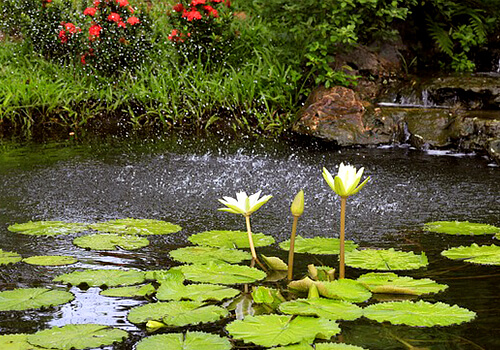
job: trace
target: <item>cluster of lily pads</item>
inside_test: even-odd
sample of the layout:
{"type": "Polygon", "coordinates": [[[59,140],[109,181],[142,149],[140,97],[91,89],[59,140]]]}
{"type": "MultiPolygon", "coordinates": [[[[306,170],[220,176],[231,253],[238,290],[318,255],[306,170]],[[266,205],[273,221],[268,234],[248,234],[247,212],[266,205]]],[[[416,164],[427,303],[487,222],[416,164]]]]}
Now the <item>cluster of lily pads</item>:
{"type": "MultiPolygon", "coordinates": [[[[391,272],[423,268],[429,263],[426,255],[387,249],[360,249],[354,241],[323,237],[305,238],[295,234],[297,219],[304,211],[303,191],[296,197],[291,207],[294,223],[290,240],[279,243],[279,248],[290,251],[288,264],[277,257],[258,256],[256,248],[275,244],[274,237],[251,231],[250,215],[267,202],[272,196],[260,197],[260,191],[248,197],[243,191],[235,198],[225,197],[221,201],[226,207],[221,210],[245,216],[246,231],[220,230],[197,233],[187,238],[193,245],[169,251],[170,257],[181,265],[162,270],[110,269],[86,269],[56,276],[53,281],[61,284],[77,286],[102,287],[101,295],[112,297],[144,298],[149,302],[129,310],[127,320],[152,333],[134,345],[136,350],[216,349],[223,350],[252,344],[266,348],[303,350],[362,349],[358,346],[331,341],[341,330],[338,321],[350,321],[361,318],[398,325],[426,327],[455,325],[470,321],[476,316],[474,312],[458,306],[424,300],[377,302],[371,296],[379,294],[422,296],[443,291],[449,287],[426,278],[416,279],[391,272]],[[298,280],[292,279],[293,253],[331,255],[345,253],[345,266],[380,271],[364,273],[356,279],[336,278],[333,267],[308,265],[308,276],[298,280]],[[188,326],[215,324],[225,330],[218,334],[187,330],[188,326]],[[250,266],[239,264],[251,260],[250,266]]],[[[139,249],[149,244],[148,235],[172,234],[181,230],[180,226],[163,221],[127,218],[92,224],[41,221],[10,225],[8,231],[31,235],[52,235],[71,234],[93,230],[101,232],[75,237],[72,242],[81,248],[98,250],[139,249]]],[[[10,347],[22,349],[83,349],[109,345],[127,338],[128,332],[112,327],[95,324],[69,324],[39,331],[33,334],[13,334],[0,336],[0,348],[10,347]]],[[[23,310],[60,305],[74,300],[73,294],[60,288],[22,288],[0,292],[0,311],[23,310]]],[[[442,255],[471,262],[500,265],[500,253],[494,245],[483,248],[473,244],[468,250],[464,247],[448,249],[442,255]]],[[[428,231],[462,234],[493,233],[500,237],[500,227],[464,222],[432,222],[424,225],[428,231]]],[[[345,212],[345,199],[358,191],[368,179],[359,185],[362,172],[343,168],[344,174],[352,179],[334,180],[325,168],[324,175],[328,183],[343,200],[343,216],[345,212]]],[[[72,264],[77,260],[69,256],[45,256],[22,258],[19,254],[0,250],[0,264],[23,262],[42,265],[72,264]]]]}

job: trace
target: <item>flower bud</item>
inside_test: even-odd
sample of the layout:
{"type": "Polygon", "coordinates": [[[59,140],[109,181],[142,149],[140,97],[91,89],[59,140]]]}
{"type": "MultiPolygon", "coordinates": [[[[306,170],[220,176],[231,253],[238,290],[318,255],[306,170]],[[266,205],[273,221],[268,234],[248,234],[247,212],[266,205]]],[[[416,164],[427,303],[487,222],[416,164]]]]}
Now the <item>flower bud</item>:
{"type": "Polygon", "coordinates": [[[291,209],[292,215],[298,217],[302,215],[304,210],[304,191],[300,190],[295,197],[291,206],[291,209]]]}

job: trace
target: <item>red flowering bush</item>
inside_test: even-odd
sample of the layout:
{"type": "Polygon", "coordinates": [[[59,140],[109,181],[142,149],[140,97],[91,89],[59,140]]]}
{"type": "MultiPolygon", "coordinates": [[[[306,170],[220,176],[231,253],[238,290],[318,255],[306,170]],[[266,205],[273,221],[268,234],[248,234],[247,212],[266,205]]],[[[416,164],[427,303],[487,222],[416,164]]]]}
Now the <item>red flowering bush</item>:
{"type": "Polygon", "coordinates": [[[235,34],[231,32],[230,27],[233,15],[230,9],[230,0],[184,0],[176,3],[168,14],[172,28],[167,38],[175,46],[185,59],[194,60],[199,58],[204,61],[219,62],[224,62],[231,50],[235,38],[235,34]]]}

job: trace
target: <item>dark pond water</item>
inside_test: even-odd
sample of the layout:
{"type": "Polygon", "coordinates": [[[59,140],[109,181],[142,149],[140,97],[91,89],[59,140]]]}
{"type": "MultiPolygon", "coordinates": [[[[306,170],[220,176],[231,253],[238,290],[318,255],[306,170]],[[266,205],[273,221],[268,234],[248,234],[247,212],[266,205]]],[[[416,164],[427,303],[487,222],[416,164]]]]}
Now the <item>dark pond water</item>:
{"type": "MultiPolygon", "coordinates": [[[[109,139],[80,143],[67,141],[43,144],[0,142],[0,249],[19,252],[23,257],[48,254],[74,255],[80,262],[70,267],[36,267],[22,263],[0,266],[0,290],[38,286],[53,286],[52,277],[80,268],[105,268],[114,267],[150,269],[167,268],[172,264],[167,251],[186,245],[188,235],[211,229],[244,229],[243,217],[217,211],[220,205],[216,199],[244,190],[251,194],[260,190],[275,197],[252,217],[253,230],[271,235],[279,242],[288,239],[292,220],[289,214],[290,201],[301,188],[306,193],[306,210],[299,222],[299,234],[308,237],[319,236],[338,237],[340,203],[321,176],[323,165],[333,173],[340,162],[348,162],[358,167],[363,166],[372,180],[359,194],[349,199],[347,211],[347,238],[355,241],[362,247],[396,248],[404,251],[427,252],[430,263],[427,268],[403,273],[415,277],[428,277],[449,285],[448,291],[423,299],[459,305],[477,312],[478,317],[470,323],[451,327],[417,328],[380,324],[363,319],[341,323],[342,333],[337,339],[371,349],[500,349],[500,267],[473,265],[449,260],[439,255],[442,250],[461,245],[496,243],[492,236],[456,237],[423,232],[422,223],[438,220],[464,220],[500,225],[500,168],[490,165],[486,159],[475,156],[425,153],[407,148],[363,149],[335,150],[325,145],[275,141],[233,140],[173,136],[160,139],[141,141],[109,139]],[[184,229],[178,234],[150,238],[151,246],[133,252],[123,251],[104,252],[88,251],[73,246],[72,241],[78,234],[61,237],[34,237],[10,233],[7,225],[34,220],[60,220],[80,222],[92,222],[126,217],[160,219],[181,225],[184,229]]],[[[147,334],[145,330],[129,323],[126,318],[127,310],[146,301],[100,297],[98,288],[82,289],[71,287],[76,299],[65,305],[40,311],[0,312],[0,334],[31,333],[41,329],[73,323],[99,323],[115,326],[130,332],[132,338],[112,349],[133,349],[136,342],[147,334]]],[[[307,264],[320,261],[326,265],[336,265],[336,256],[298,256],[296,278],[305,274],[307,264]]],[[[280,251],[276,246],[263,250],[269,254],[286,258],[286,252],[280,251]]],[[[347,268],[347,276],[353,278],[366,271],[347,268]]],[[[203,329],[222,333],[220,324],[203,329]]]]}

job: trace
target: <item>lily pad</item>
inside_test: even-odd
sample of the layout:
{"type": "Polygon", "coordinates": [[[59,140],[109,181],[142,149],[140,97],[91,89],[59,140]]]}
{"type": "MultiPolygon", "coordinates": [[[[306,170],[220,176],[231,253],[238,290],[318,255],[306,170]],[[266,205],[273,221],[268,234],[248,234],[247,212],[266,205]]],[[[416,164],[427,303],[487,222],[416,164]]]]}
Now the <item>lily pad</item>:
{"type": "Polygon", "coordinates": [[[113,220],[89,225],[92,229],[103,232],[120,234],[139,235],[160,235],[174,233],[180,231],[182,228],[178,225],[173,224],[165,221],[148,219],[139,219],[128,218],[113,220]]]}
{"type": "Polygon", "coordinates": [[[269,268],[270,269],[274,271],[288,271],[288,266],[284,261],[277,257],[268,257],[264,255],[260,255],[263,261],[269,268]]]}
{"type": "Polygon", "coordinates": [[[401,294],[416,295],[420,295],[432,293],[438,293],[449,287],[443,284],[439,284],[431,279],[415,279],[405,276],[399,276],[393,273],[367,273],[359,277],[357,281],[361,283],[373,293],[401,294]]]}
{"type": "Polygon", "coordinates": [[[32,345],[27,341],[28,334],[8,334],[0,336],[0,349],[5,350],[47,350],[47,349],[32,345]]]}
{"type": "Polygon", "coordinates": [[[326,319],[301,316],[296,317],[287,315],[262,315],[258,316],[248,316],[242,320],[237,320],[232,322],[226,326],[226,330],[236,339],[240,339],[248,343],[253,343],[260,346],[269,347],[279,345],[286,345],[303,341],[311,343],[315,338],[328,339],[340,332],[340,328],[336,322],[326,319]]]}
{"type": "Polygon", "coordinates": [[[238,263],[242,261],[251,259],[251,254],[248,252],[235,249],[204,246],[193,246],[191,247],[186,247],[177,249],[169,253],[172,258],[180,262],[194,264],[204,264],[211,261],[226,263],[238,263]]]}
{"type": "Polygon", "coordinates": [[[70,292],[59,290],[54,290],[43,288],[21,288],[12,290],[0,292],[0,311],[26,310],[31,309],[35,309],[57,305],[64,304],[74,299],[74,295],[70,292]]]}
{"type": "Polygon", "coordinates": [[[467,322],[475,318],[476,313],[456,305],[451,306],[447,304],[439,302],[435,303],[431,303],[420,300],[416,302],[407,301],[378,303],[370,305],[364,309],[364,316],[370,319],[380,322],[389,322],[393,324],[403,324],[411,326],[429,327],[436,326],[447,326],[467,322]]]}
{"type": "Polygon", "coordinates": [[[496,227],[492,225],[477,223],[471,223],[467,221],[437,221],[424,224],[425,230],[438,233],[443,233],[455,235],[478,235],[493,234],[500,233],[500,227],[496,227]]]}
{"type": "Polygon", "coordinates": [[[57,266],[68,265],[76,263],[78,260],[71,256],[34,256],[23,259],[23,262],[33,265],[48,266],[57,266]]]}
{"type": "Polygon", "coordinates": [[[213,305],[204,305],[200,302],[190,301],[173,301],[171,302],[162,302],[152,303],[133,308],[130,311],[127,317],[129,321],[136,324],[145,323],[151,320],[156,321],[160,321],[171,326],[183,326],[211,322],[215,322],[227,316],[228,311],[221,307],[213,305]]]}
{"type": "MultiPolygon", "coordinates": [[[[340,240],[337,238],[315,237],[313,238],[304,238],[299,235],[295,239],[294,252],[297,253],[322,254],[339,254],[340,246],[340,240]]],[[[352,241],[346,239],[345,244],[345,251],[347,252],[355,250],[359,246],[352,241]]],[[[290,239],[280,243],[279,245],[281,249],[286,250],[290,250],[290,239]]]]}
{"type": "Polygon", "coordinates": [[[178,333],[163,334],[147,337],[140,341],[136,346],[136,350],[228,350],[232,348],[231,344],[227,338],[224,338],[217,335],[203,332],[188,332],[186,334],[178,333]]]}
{"type": "Polygon", "coordinates": [[[144,272],[135,270],[125,270],[109,269],[107,270],[91,270],[77,271],[70,273],[61,275],[54,278],[53,281],[60,282],[77,286],[81,284],[86,284],[89,286],[99,287],[104,285],[110,287],[139,284],[145,282],[145,276],[144,272]]]}
{"type": "Polygon", "coordinates": [[[198,282],[221,284],[228,284],[251,283],[266,278],[266,273],[258,269],[240,265],[218,264],[211,262],[204,265],[187,265],[174,268],[181,271],[184,275],[186,279],[198,282]]]}
{"type": "Polygon", "coordinates": [[[84,231],[88,229],[88,225],[81,223],[74,223],[59,221],[30,221],[26,223],[16,224],[10,225],[8,228],[9,231],[28,235],[63,235],[72,233],[76,233],[84,231]]]}
{"type": "Polygon", "coordinates": [[[117,250],[120,248],[127,250],[133,250],[141,248],[149,245],[148,239],[134,235],[103,234],[95,234],[91,235],[88,235],[75,238],[73,242],[76,246],[87,249],[100,250],[117,250]]]}
{"type": "Polygon", "coordinates": [[[366,350],[364,348],[357,346],[341,343],[317,343],[314,348],[310,345],[306,343],[300,343],[302,344],[291,345],[283,347],[277,347],[271,349],[280,350],[315,350],[313,349],[320,350],[366,350]]]}
{"type": "Polygon", "coordinates": [[[63,350],[97,348],[103,346],[111,345],[128,337],[128,332],[104,325],[92,324],[69,324],[62,327],[54,327],[50,329],[43,330],[28,336],[28,342],[37,346],[59,349],[63,350]]]}
{"type": "Polygon", "coordinates": [[[210,300],[221,301],[225,299],[233,297],[241,293],[239,290],[220,285],[210,284],[195,284],[185,285],[181,282],[173,281],[167,281],[161,283],[156,296],[157,300],[175,300],[188,299],[200,302],[210,300]]]}
{"type": "Polygon", "coordinates": [[[131,286],[112,288],[101,291],[100,294],[105,296],[114,297],[143,297],[148,296],[153,294],[157,291],[152,284],[147,284],[145,285],[131,286]]]}
{"type": "Polygon", "coordinates": [[[500,246],[494,245],[487,246],[487,245],[480,246],[474,243],[470,246],[466,247],[462,246],[454,248],[451,248],[440,253],[451,259],[456,259],[463,260],[466,262],[479,264],[492,265],[500,265],[500,246]]]}
{"type": "Polygon", "coordinates": [[[176,281],[181,283],[185,281],[185,279],[184,275],[180,270],[176,269],[172,269],[166,270],[163,269],[159,270],[153,270],[145,271],[145,278],[148,280],[155,280],[160,283],[162,283],[165,281],[176,281]]]}
{"type": "Polygon", "coordinates": [[[417,269],[428,265],[428,260],[424,252],[420,255],[415,254],[412,252],[407,252],[397,251],[392,248],[388,249],[389,250],[375,249],[356,250],[345,254],[345,264],[350,267],[377,270],[408,270],[417,269]]]}
{"type": "Polygon", "coordinates": [[[354,304],[345,301],[320,298],[313,299],[299,299],[282,303],[279,307],[280,311],[286,314],[309,316],[316,316],[333,320],[354,320],[362,316],[363,313],[362,308],[354,304]]]}
{"type": "Polygon", "coordinates": [[[348,279],[340,279],[342,280],[331,281],[333,282],[321,281],[313,282],[317,288],[320,295],[332,299],[337,299],[344,300],[350,302],[363,302],[369,299],[373,294],[364,286],[360,283],[356,281],[348,279]]]}
{"type": "MultiPolygon", "coordinates": [[[[214,247],[237,248],[249,248],[248,235],[246,231],[217,230],[207,231],[192,235],[187,239],[194,244],[214,247]]],[[[273,244],[275,241],[273,237],[265,235],[261,233],[253,233],[252,235],[255,247],[261,247],[273,244]]]]}
{"type": "Polygon", "coordinates": [[[0,251],[0,265],[15,263],[16,263],[22,260],[22,256],[14,252],[4,251],[1,248],[0,251]]]}

